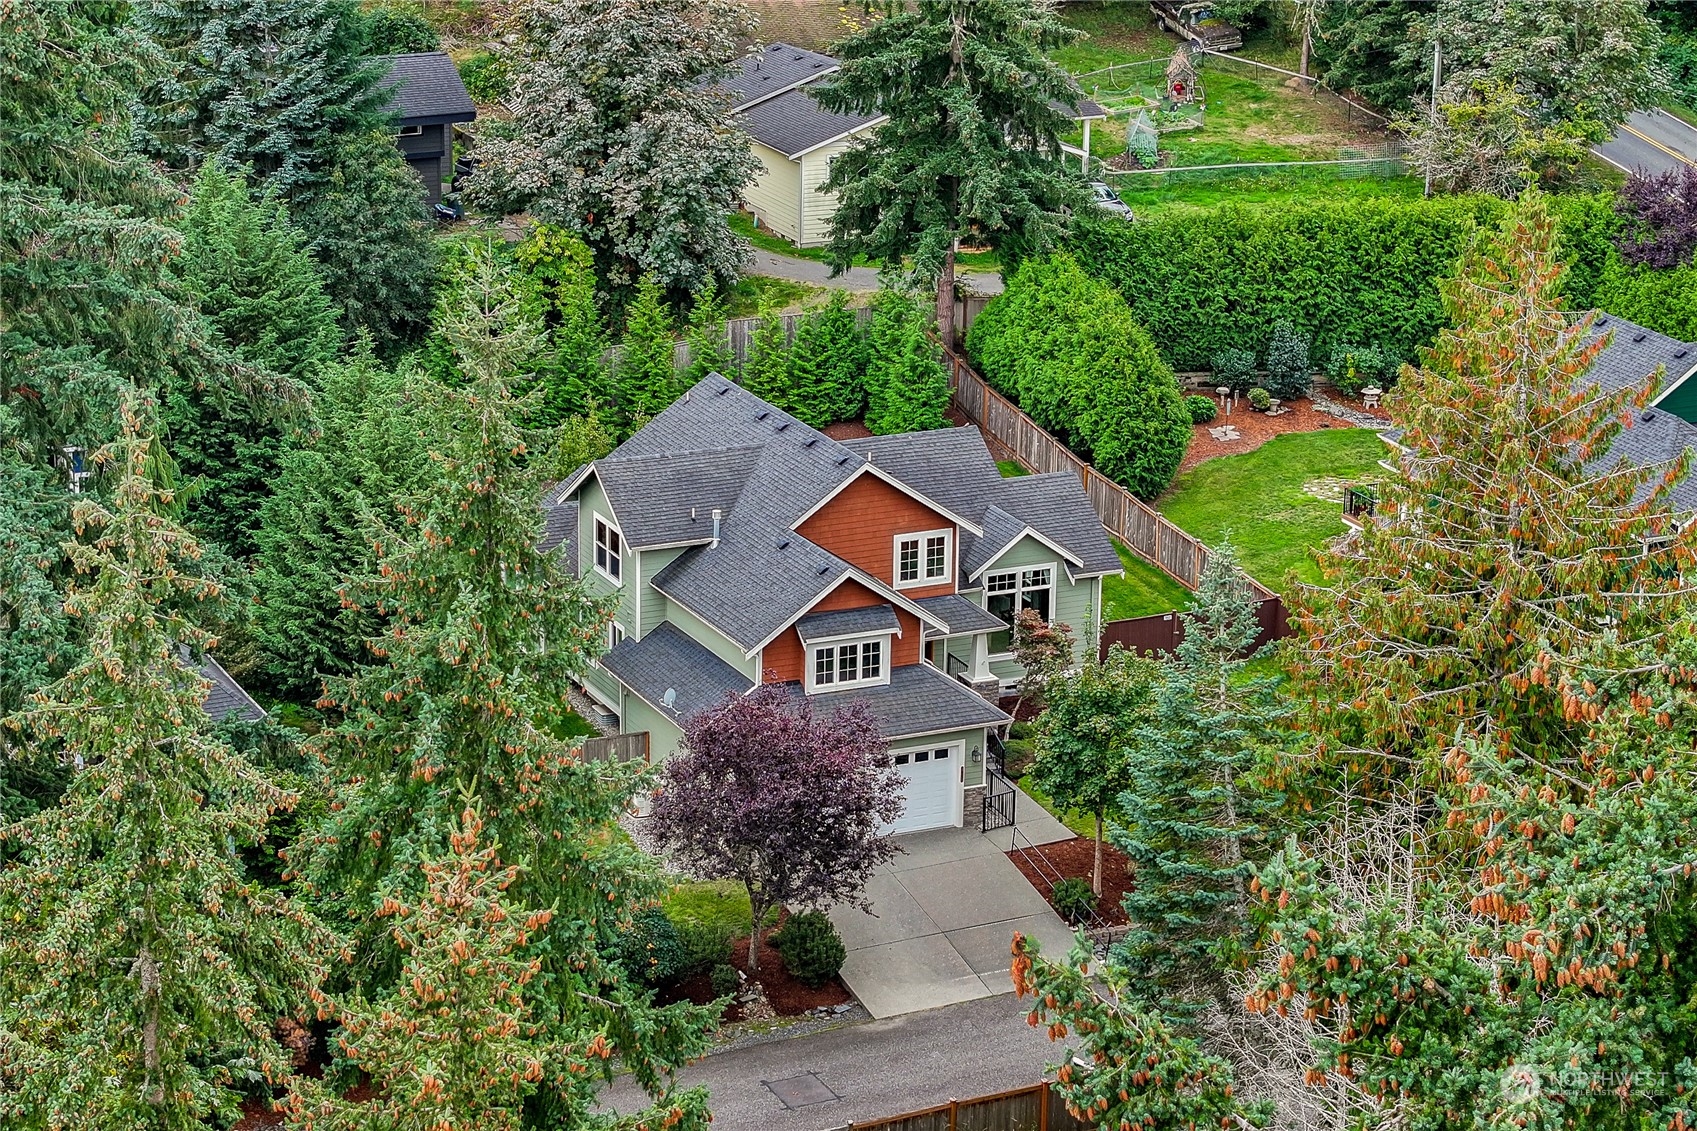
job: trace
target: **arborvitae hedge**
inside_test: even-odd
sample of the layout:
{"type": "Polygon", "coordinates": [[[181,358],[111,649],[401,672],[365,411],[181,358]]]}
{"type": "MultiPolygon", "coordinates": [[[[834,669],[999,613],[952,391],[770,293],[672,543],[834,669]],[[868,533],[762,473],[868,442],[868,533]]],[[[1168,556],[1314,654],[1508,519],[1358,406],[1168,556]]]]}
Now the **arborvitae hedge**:
{"type": "MultiPolygon", "coordinates": [[[[1341,199],[1288,206],[1222,207],[1205,211],[1180,211],[1132,224],[1082,219],[1071,248],[1083,267],[1117,288],[1162,352],[1179,370],[1207,370],[1214,356],[1227,348],[1263,349],[1280,317],[1313,336],[1314,356],[1325,357],[1336,344],[1368,342],[1413,360],[1416,348],[1434,340],[1443,318],[1437,289],[1479,227],[1495,225],[1505,205],[1495,198],[1458,197],[1437,199],[1341,199]]],[[[1565,288],[1574,309],[1590,306],[1619,224],[1608,196],[1554,197],[1563,259],[1571,265],[1565,288]]]]}
{"type": "Polygon", "coordinates": [[[1027,260],[1010,279],[1006,293],[991,303],[974,323],[966,339],[969,352],[987,381],[1018,402],[1029,415],[1110,476],[1143,498],[1153,497],[1171,481],[1191,435],[1191,420],[1173,372],[1115,290],[1085,273],[1071,257],[1058,255],[1046,260],[1027,260]]]}

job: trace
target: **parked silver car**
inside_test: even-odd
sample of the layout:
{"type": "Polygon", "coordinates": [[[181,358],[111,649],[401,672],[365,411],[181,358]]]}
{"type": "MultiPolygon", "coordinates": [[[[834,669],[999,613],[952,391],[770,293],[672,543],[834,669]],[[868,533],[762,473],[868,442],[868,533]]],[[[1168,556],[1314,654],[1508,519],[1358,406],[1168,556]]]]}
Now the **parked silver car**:
{"type": "Polygon", "coordinates": [[[1112,187],[1104,182],[1092,181],[1088,186],[1093,201],[1098,208],[1128,220],[1136,219],[1132,209],[1124,203],[1112,187]]]}

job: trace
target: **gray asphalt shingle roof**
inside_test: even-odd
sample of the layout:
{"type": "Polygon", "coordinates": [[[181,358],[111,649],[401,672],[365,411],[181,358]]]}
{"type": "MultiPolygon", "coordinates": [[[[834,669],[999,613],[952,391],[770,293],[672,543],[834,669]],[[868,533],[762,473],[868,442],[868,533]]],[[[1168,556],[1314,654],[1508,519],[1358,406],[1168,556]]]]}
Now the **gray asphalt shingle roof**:
{"type": "Polygon", "coordinates": [[[378,61],[387,63],[388,71],[383,83],[393,90],[387,110],[396,115],[401,125],[463,121],[470,121],[476,118],[476,110],[453,60],[445,52],[424,52],[378,57],[378,61]]]}
{"type": "Polygon", "coordinates": [[[958,594],[949,594],[919,599],[916,603],[948,626],[946,635],[1000,631],[1008,626],[998,617],[958,594]]]}
{"type": "MultiPolygon", "coordinates": [[[[1011,721],[1008,715],[953,678],[928,665],[920,664],[892,668],[888,685],[867,687],[811,696],[816,714],[827,712],[842,702],[863,701],[868,704],[884,741],[976,726],[998,726],[1011,721]]],[[[803,696],[802,684],[792,682],[782,686],[794,697],[803,696]]]]}
{"type": "Polygon", "coordinates": [[[798,634],[805,643],[839,636],[898,632],[899,621],[893,608],[887,604],[873,606],[824,612],[802,617],[797,623],[798,634]]]}
{"type": "Polygon", "coordinates": [[[231,716],[250,722],[257,722],[267,717],[267,713],[214,658],[207,654],[198,665],[199,674],[211,684],[203,705],[208,716],[216,722],[231,716]]]}
{"type": "Polygon", "coordinates": [[[725,100],[729,110],[733,112],[830,72],[838,66],[837,59],[780,42],[771,44],[740,59],[736,73],[727,78],[705,85],[704,90],[725,100]]]}
{"type": "Polygon", "coordinates": [[[826,142],[847,135],[884,119],[881,114],[841,114],[822,108],[807,88],[803,87],[780,94],[738,112],[734,123],[756,140],[792,159],[826,142]]]}
{"type": "Polygon", "coordinates": [[[1069,572],[1086,574],[1116,572],[1122,569],[1122,564],[1096,512],[1075,474],[1062,472],[1002,479],[994,500],[997,506],[1021,519],[1039,533],[1076,557],[1082,564],[1075,570],[1069,567],[1069,572]]]}
{"type": "Polygon", "coordinates": [[[873,463],[929,499],[976,523],[983,516],[989,497],[1003,478],[977,427],[952,427],[927,431],[863,438],[848,442],[857,454],[869,455],[873,463]]]}
{"type": "Polygon", "coordinates": [[[544,534],[538,545],[539,549],[546,552],[558,549],[567,568],[575,573],[577,569],[577,544],[579,509],[577,502],[573,500],[566,503],[544,503],[544,534]]]}
{"type": "Polygon", "coordinates": [[[705,709],[718,705],[731,694],[743,694],[752,688],[753,682],[670,622],[662,623],[640,639],[626,638],[601,658],[600,664],[622,684],[647,703],[681,723],[705,709]],[[673,692],[671,707],[666,706],[667,691],[673,692]]]}
{"type": "Polygon", "coordinates": [[[711,539],[713,509],[731,510],[762,452],[756,445],[731,448],[625,458],[607,458],[596,463],[596,472],[619,520],[620,531],[628,546],[638,549],[711,539]]]}

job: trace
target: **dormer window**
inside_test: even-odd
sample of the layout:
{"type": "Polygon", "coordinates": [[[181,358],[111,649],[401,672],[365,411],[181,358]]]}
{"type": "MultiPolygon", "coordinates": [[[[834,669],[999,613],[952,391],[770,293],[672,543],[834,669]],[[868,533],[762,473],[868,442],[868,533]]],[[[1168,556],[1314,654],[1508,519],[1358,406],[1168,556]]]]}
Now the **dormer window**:
{"type": "Polygon", "coordinates": [[[839,640],[811,645],[808,654],[806,690],[810,692],[834,691],[856,686],[888,684],[887,647],[889,638],[885,636],[868,638],[839,640]]]}
{"type": "Polygon", "coordinates": [[[621,561],[622,539],[618,528],[600,515],[594,515],[594,569],[613,583],[622,585],[622,565],[621,561]]]}
{"type": "Polygon", "coordinates": [[[895,554],[894,577],[897,588],[933,585],[949,582],[952,577],[952,554],[953,530],[943,529],[918,533],[898,535],[895,540],[895,554]]]}

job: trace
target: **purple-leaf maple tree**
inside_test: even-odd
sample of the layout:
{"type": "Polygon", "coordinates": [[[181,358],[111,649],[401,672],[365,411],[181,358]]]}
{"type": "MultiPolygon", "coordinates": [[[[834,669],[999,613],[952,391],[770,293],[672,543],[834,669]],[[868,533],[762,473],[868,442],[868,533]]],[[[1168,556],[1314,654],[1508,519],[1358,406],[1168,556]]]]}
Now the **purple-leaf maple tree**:
{"type": "Polygon", "coordinates": [[[703,877],[740,880],[748,891],[754,927],[749,953],[750,969],[758,969],[760,927],[770,909],[787,903],[820,907],[847,901],[865,907],[864,886],[875,870],[899,851],[887,833],[903,810],[903,779],[892,765],[868,706],[854,701],[822,716],[778,687],[764,686],[697,715],[686,726],[681,751],[667,762],[652,816],[658,844],[703,877]]]}
{"type": "Polygon", "coordinates": [[[1697,246],[1697,168],[1685,166],[1679,170],[1650,175],[1635,173],[1629,177],[1620,192],[1617,208],[1627,222],[1617,242],[1622,257],[1629,263],[1658,270],[1689,265],[1697,246]]]}

